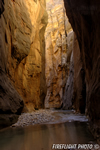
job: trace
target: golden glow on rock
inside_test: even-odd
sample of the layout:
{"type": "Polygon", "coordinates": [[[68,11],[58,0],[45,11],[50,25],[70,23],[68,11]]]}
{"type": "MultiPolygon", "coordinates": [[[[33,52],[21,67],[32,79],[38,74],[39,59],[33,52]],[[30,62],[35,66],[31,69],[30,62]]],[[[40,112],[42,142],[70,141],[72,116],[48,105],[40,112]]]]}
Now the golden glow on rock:
{"type": "MultiPolygon", "coordinates": [[[[59,108],[61,105],[62,104],[63,90],[65,86],[66,80],[66,74],[68,70],[67,66],[66,68],[67,52],[68,51],[67,44],[67,38],[65,32],[68,33],[70,29],[71,30],[72,30],[65,13],[64,7],[63,0],[48,0],[45,2],[47,2],[46,6],[48,14],[48,23],[45,34],[46,52],[45,56],[46,58],[46,66],[45,70],[46,74],[47,92],[47,94],[45,100],[45,107],[55,107],[59,108]],[[67,27],[66,25],[67,23],[67,27]]],[[[70,44],[70,41],[69,42],[70,44]]]]}
{"type": "MultiPolygon", "coordinates": [[[[3,34],[2,32],[3,37],[5,37],[5,33],[7,34],[7,38],[6,39],[9,43],[3,45],[5,45],[4,52],[7,56],[6,55],[7,66],[7,70],[9,78],[16,89],[23,99],[25,104],[26,110],[31,111],[35,109],[33,108],[38,108],[43,107],[43,102],[44,97],[40,95],[45,95],[46,90],[44,72],[44,68],[45,64],[44,55],[44,34],[47,23],[47,18],[46,5],[45,0],[17,0],[11,1],[13,0],[8,0],[6,1],[5,2],[5,9],[4,14],[2,17],[2,28],[3,34]],[[6,19],[6,24],[5,22],[6,19]]],[[[4,43],[5,42],[5,39],[3,39],[4,43]]]]}

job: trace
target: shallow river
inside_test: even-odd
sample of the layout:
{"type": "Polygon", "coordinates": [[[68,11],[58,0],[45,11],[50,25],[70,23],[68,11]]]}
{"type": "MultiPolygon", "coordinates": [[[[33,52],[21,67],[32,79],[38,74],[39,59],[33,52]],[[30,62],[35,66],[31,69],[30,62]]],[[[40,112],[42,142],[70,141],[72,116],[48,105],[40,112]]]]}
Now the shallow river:
{"type": "Polygon", "coordinates": [[[53,144],[79,144],[83,143],[84,144],[94,142],[94,138],[93,137],[89,131],[87,126],[87,122],[83,122],[73,121],[74,122],[69,122],[57,124],[52,124],[46,125],[48,124],[40,125],[36,125],[23,128],[10,128],[0,131],[0,150],[51,150],[53,144]]]}

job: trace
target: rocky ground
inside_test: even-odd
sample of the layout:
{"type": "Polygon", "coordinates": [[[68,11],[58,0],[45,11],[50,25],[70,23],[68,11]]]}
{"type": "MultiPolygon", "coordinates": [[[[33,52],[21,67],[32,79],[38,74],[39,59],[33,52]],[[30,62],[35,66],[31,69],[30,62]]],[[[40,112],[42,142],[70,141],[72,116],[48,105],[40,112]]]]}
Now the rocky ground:
{"type": "Polygon", "coordinates": [[[13,124],[12,127],[17,127],[21,126],[22,127],[31,125],[40,124],[44,124],[48,123],[49,124],[62,122],[66,122],[77,121],[84,122],[86,121],[87,123],[88,119],[87,120],[86,116],[80,114],[76,114],[75,111],[58,110],[46,109],[42,109],[29,113],[22,113],[17,122],[18,123],[13,124]]]}
{"type": "Polygon", "coordinates": [[[30,113],[22,113],[17,122],[18,123],[16,123],[11,126],[15,127],[22,126],[22,127],[25,126],[37,124],[40,124],[48,122],[52,121],[50,122],[54,121],[55,117],[53,116],[52,115],[52,110],[45,110],[39,109],[41,110],[37,110],[30,113]]]}

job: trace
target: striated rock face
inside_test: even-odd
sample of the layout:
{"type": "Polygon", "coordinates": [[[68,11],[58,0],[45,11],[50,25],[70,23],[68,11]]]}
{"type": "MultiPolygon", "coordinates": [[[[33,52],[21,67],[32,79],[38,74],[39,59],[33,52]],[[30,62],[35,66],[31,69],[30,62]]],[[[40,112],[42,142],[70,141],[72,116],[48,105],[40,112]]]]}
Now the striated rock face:
{"type": "Polygon", "coordinates": [[[47,90],[47,94],[45,100],[45,107],[47,108],[52,107],[56,108],[60,108],[62,104],[64,91],[65,91],[65,86],[68,76],[69,70],[69,66],[70,58],[72,50],[72,45],[73,33],[71,27],[65,14],[64,3],[63,5],[63,0],[58,0],[54,1],[47,0],[46,9],[47,7],[48,17],[48,23],[45,34],[46,48],[46,56],[45,54],[46,62],[46,76],[47,90]]]}
{"type": "MultiPolygon", "coordinates": [[[[86,110],[89,117],[92,122],[92,125],[96,123],[97,125],[98,126],[94,125],[93,127],[95,132],[99,132],[96,134],[99,134],[100,133],[100,129],[97,128],[100,127],[100,102],[99,104],[100,96],[100,39],[100,22],[99,18],[100,12],[100,1],[96,0],[90,0],[86,1],[82,0],[64,0],[67,15],[74,31],[75,31],[78,41],[80,50],[80,54],[82,59],[83,65],[85,71],[86,91],[86,110]]],[[[83,75],[81,76],[84,76],[84,72],[82,73],[83,75]]]]}
{"type": "Polygon", "coordinates": [[[3,2],[6,3],[4,4],[5,10],[1,18],[1,30],[3,47],[4,59],[2,55],[3,62],[3,64],[5,59],[5,64],[6,73],[8,77],[11,81],[13,85],[20,95],[24,101],[25,104],[24,111],[31,111],[42,107],[43,109],[44,98],[46,93],[45,74],[45,46],[44,35],[45,29],[47,22],[47,14],[45,8],[45,0],[36,1],[32,0],[29,1],[25,0],[13,0],[15,1],[9,0],[3,2]]]}
{"type": "Polygon", "coordinates": [[[70,109],[74,108],[77,112],[85,113],[86,101],[86,93],[85,76],[85,72],[83,67],[83,63],[80,52],[79,45],[77,39],[75,35],[75,32],[74,34],[72,44],[72,50],[73,50],[70,62],[70,69],[68,79],[66,83],[64,95],[63,100],[63,109],[70,109]]]}
{"type": "Polygon", "coordinates": [[[73,94],[74,90],[73,86],[74,82],[73,84],[74,80],[73,82],[74,78],[74,64],[73,57],[73,53],[72,51],[70,62],[70,69],[68,78],[66,83],[65,90],[63,98],[63,109],[72,109],[73,101],[73,94]]]}
{"type": "Polygon", "coordinates": [[[0,1],[0,129],[4,127],[8,126],[16,122],[18,118],[18,116],[21,112],[23,107],[23,103],[22,99],[12,85],[10,81],[7,76],[6,71],[6,64],[7,60],[5,59],[7,59],[6,55],[7,55],[5,47],[6,43],[7,42],[3,39],[6,39],[5,35],[5,31],[3,34],[2,22],[3,16],[1,14],[3,13],[4,9],[4,1],[2,1],[4,0],[0,1]],[[4,38],[3,36],[4,34],[4,38]]]}

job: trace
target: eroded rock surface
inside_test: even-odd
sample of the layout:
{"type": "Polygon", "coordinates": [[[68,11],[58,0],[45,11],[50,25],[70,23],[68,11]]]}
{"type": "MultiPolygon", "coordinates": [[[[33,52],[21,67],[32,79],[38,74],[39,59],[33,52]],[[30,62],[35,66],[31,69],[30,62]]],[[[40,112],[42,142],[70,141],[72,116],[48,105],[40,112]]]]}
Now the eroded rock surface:
{"type": "MultiPolygon", "coordinates": [[[[6,3],[4,4],[5,10],[1,18],[1,30],[3,47],[3,51],[5,59],[5,64],[6,72],[13,85],[20,95],[24,101],[25,104],[24,111],[31,111],[35,109],[42,108],[43,108],[45,94],[46,94],[45,73],[45,48],[44,33],[47,22],[47,13],[45,9],[45,0],[36,1],[30,0],[31,1],[23,0],[13,0],[15,1],[9,0],[3,2],[6,3]]],[[[4,64],[4,59],[3,62],[4,64]]]]}
{"type": "Polygon", "coordinates": [[[69,110],[67,109],[72,109],[73,102],[73,98],[74,86],[73,88],[74,82],[74,65],[73,56],[73,52],[72,52],[70,60],[70,66],[69,75],[66,83],[65,90],[63,97],[63,109],[69,110]]]}
{"type": "Polygon", "coordinates": [[[6,57],[7,59],[6,55],[7,55],[5,47],[6,44],[5,39],[3,42],[3,37],[4,39],[5,37],[5,31],[3,35],[2,20],[3,16],[2,14],[4,10],[4,1],[0,1],[0,128],[2,128],[10,125],[16,122],[18,118],[18,115],[22,113],[21,112],[23,107],[23,102],[22,98],[21,98],[16,90],[15,90],[7,76],[6,71],[6,61],[7,63],[6,57]],[[4,34],[4,37],[3,36],[4,34]]]}
{"type": "Polygon", "coordinates": [[[46,56],[45,54],[46,60],[46,76],[47,90],[47,94],[45,100],[45,107],[48,108],[50,107],[59,108],[62,106],[64,92],[65,90],[65,86],[68,76],[69,70],[70,58],[72,50],[72,44],[73,34],[71,26],[68,21],[68,19],[65,13],[64,4],[63,5],[63,0],[58,0],[54,1],[47,0],[46,9],[47,7],[48,17],[48,24],[46,30],[45,36],[46,46],[46,56]]]}
{"type": "Polygon", "coordinates": [[[11,124],[16,122],[19,114],[20,114],[24,106],[24,110],[22,111],[31,111],[35,109],[42,108],[43,108],[45,93],[46,93],[45,74],[45,45],[44,36],[45,28],[47,24],[47,13],[45,7],[45,0],[36,1],[30,0],[32,1],[22,0],[13,0],[15,1],[9,0],[4,0],[0,1],[0,128],[11,125],[11,124]],[[24,100],[24,104],[23,103],[24,100]]]}
{"type": "Polygon", "coordinates": [[[92,125],[96,123],[97,125],[92,127],[95,128],[94,131],[100,133],[100,102],[99,104],[100,96],[100,22],[99,18],[100,14],[100,1],[96,0],[90,0],[86,1],[82,0],[64,0],[67,15],[74,31],[75,31],[78,40],[83,66],[85,71],[86,89],[86,110],[89,117],[92,122],[92,125]],[[97,128],[98,125],[98,129],[97,128]]]}
{"type": "Polygon", "coordinates": [[[73,105],[74,109],[78,112],[85,113],[86,101],[86,91],[85,76],[85,72],[82,59],[79,46],[76,36],[74,34],[73,49],[73,54],[74,70],[73,85],[73,105]]]}

